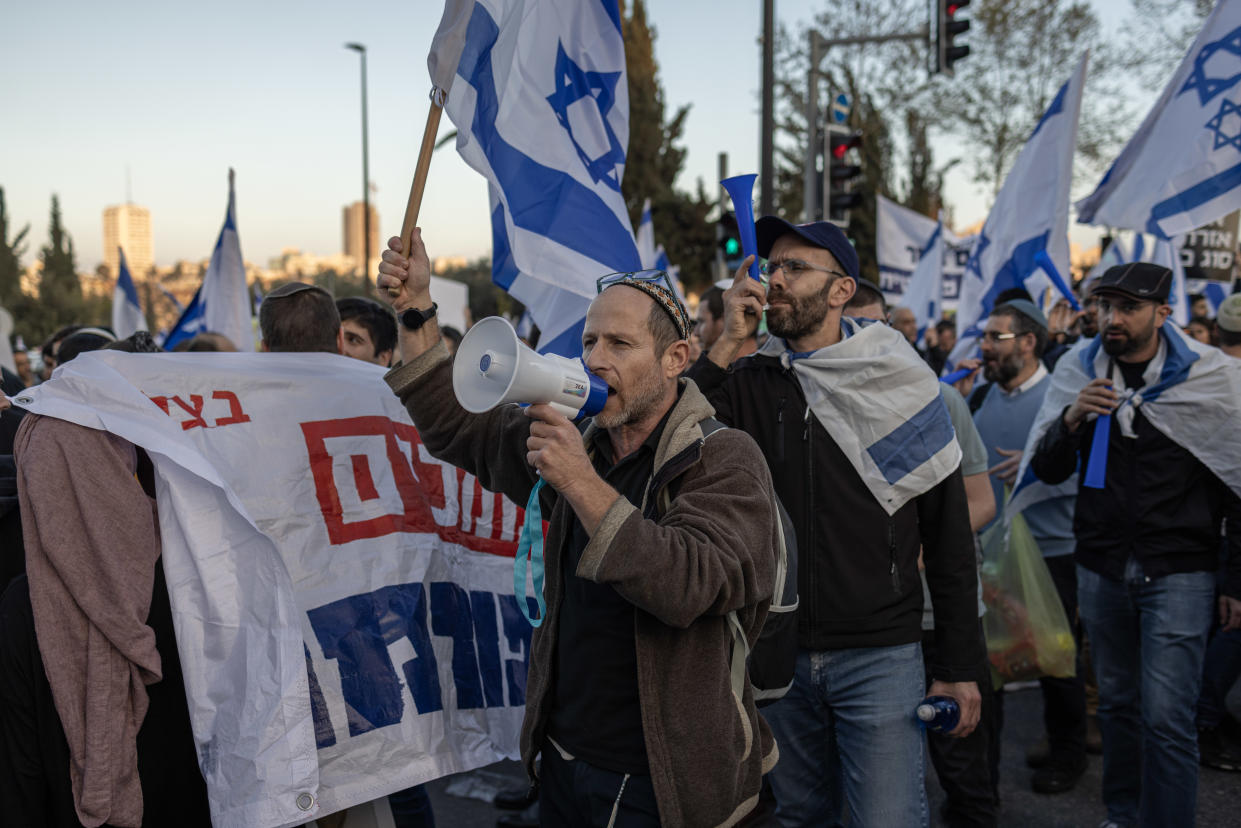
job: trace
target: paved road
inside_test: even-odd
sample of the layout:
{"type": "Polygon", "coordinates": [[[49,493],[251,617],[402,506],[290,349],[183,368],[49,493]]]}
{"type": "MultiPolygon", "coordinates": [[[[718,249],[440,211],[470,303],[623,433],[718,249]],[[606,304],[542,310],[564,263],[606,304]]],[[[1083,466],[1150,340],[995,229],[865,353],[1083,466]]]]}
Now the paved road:
{"type": "MultiPolygon", "coordinates": [[[[1086,773],[1073,792],[1055,796],[1035,794],[1029,788],[1030,771],[1024,764],[1025,749],[1041,734],[1041,698],[1037,688],[1007,694],[1005,701],[1005,732],[1001,762],[1002,825],[1024,828],[1094,828],[1105,815],[1100,796],[1101,757],[1092,756],[1086,773]]],[[[1241,774],[1202,769],[1199,781],[1198,828],[1237,828],[1241,822],[1241,774]]],[[[486,802],[446,794],[450,786],[463,784],[459,777],[450,777],[430,784],[438,828],[491,828],[499,812],[486,802]]],[[[479,790],[506,783],[515,786],[524,784],[524,777],[517,763],[506,762],[486,768],[486,776],[469,780],[479,790]]],[[[927,783],[933,814],[937,814],[943,796],[932,771],[927,783]]],[[[934,816],[932,825],[943,825],[934,816]]]]}

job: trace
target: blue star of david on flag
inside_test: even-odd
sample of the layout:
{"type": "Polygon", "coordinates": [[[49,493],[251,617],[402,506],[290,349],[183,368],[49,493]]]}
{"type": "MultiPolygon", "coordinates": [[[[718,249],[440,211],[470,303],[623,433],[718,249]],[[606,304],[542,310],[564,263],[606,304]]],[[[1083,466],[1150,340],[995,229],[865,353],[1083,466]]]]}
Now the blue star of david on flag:
{"type": "Polygon", "coordinates": [[[965,274],[973,274],[975,278],[982,280],[980,261],[982,253],[991,243],[990,239],[985,235],[985,232],[980,232],[967,261],[965,268],[965,274]]]}
{"type": "Polygon", "coordinates": [[[1215,97],[1229,90],[1241,80],[1241,27],[1238,27],[1219,40],[1207,43],[1194,59],[1194,65],[1189,78],[1178,94],[1193,90],[1197,92],[1202,105],[1207,104],[1215,97]],[[1216,62],[1227,61],[1234,63],[1235,72],[1229,75],[1208,75],[1208,62],[1219,53],[1231,54],[1235,60],[1230,61],[1225,57],[1216,62]]]}
{"type": "Polygon", "coordinates": [[[623,72],[606,72],[586,71],[570,59],[560,43],[558,47],[555,67],[556,81],[556,92],[546,98],[561,125],[569,135],[578,155],[594,182],[601,182],[620,193],[620,177],[616,168],[625,162],[625,152],[607,118],[615,102],[615,87],[623,72]],[[577,118],[570,119],[570,108],[587,98],[594,101],[593,114],[588,110],[579,113],[577,118]],[[579,139],[593,138],[592,144],[607,144],[601,155],[592,155],[579,139]],[[574,122],[579,129],[590,129],[597,134],[589,136],[575,134],[574,122]]]}
{"type": "Polygon", "coordinates": [[[1205,124],[1206,128],[1212,131],[1214,140],[1213,150],[1226,145],[1231,145],[1241,151],[1241,107],[1226,98],[1221,103],[1220,111],[1205,124]],[[1232,114],[1233,136],[1226,135],[1224,131],[1224,120],[1232,114]]]}

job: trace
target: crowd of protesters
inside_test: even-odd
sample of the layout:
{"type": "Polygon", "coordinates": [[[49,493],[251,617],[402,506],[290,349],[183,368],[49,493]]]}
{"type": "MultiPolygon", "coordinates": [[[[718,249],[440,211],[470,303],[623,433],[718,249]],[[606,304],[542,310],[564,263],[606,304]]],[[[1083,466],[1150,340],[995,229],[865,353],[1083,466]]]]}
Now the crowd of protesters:
{"type": "MultiPolygon", "coordinates": [[[[1198,765],[1241,771],[1241,728],[1226,704],[1241,675],[1241,499],[1198,445],[1167,431],[1156,401],[1183,400],[1178,416],[1223,417],[1225,441],[1241,423],[1241,294],[1227,298],[1212,317],[1201,296],[1183,333],[1167,318],[1171,271],[1151,264],[1120,265],[1079,286],[1080,312],[1059,301],[1046,312],[1020,288],[999,294],[972,353],[950,365],[958,331],[949,319],[919,330],[916,318],[860,277],[857,252],[833,223],[795,225],[769,215],[756,224],[763,280],[748,279],[744,264],[731,284],[704,292],[692,317],[663,273],[647,271],[604,278],[585,320],[582,360],[609,388],[603,410],[582,427],[545,404],[468,414],[452,394],[452,360],[462,334],[439,326],[420,234],[405,258],[396,239],[382,256],[377,297],[336,299],[317,286],[294,282],[270,291],[258,309],[263,352],[337,353],[382,366],[429,450],[521,505],[536,496],[547,518],[545,614],[532,639],[521,753],[532,787],[500,798],[518,810],[501,824],[561,826],[928,826],[927,756],[947,796],[939,818],[949,826],[998,826],[1004,688],[990,661],[982,624],[979,534],[1004,523],[1012,488],[1035,479],[1055,492],[1022,511],[1070,624],[1078,656],[1074,676],[1040,678],[1045,738],[1025,750],[1033,791],[1054,796],[1077,786],[1093,753],[1102,753],[1105,826],[1193,825],[1198,765]],[[769,700],[746,679],[745,660],[774,618],[784,557],[796,556],[796,648],[788,654],[791,683],[769,700]],[[913,711],[926,695],[954,698],[962,715],[948,734],[925,731],[913,711]],[[1106,474],[1090,483],[1083,470],[1106,441],[1106,474]],[[938,379],[951,368],[968,372],[952,387],[938,379]]],[[[89,350],[161,351],[145,332],[119,341],[108,328],[69,325],[3,373],[0,429],[0,823],[18,826],[209,825],[206,792],[194,749],[160,552],[152,463],[142,450],[119,437],[14,408],[9,400],[89,350]],[[115,709],[108,688],[142,683],[141,709],[115,709]]],[[[387,797],[396,828],[435,824],[423,786],[387,797]]],[[[220,334],[202,333],[174,350],[205,353],[237,350],[220,334]]]]}

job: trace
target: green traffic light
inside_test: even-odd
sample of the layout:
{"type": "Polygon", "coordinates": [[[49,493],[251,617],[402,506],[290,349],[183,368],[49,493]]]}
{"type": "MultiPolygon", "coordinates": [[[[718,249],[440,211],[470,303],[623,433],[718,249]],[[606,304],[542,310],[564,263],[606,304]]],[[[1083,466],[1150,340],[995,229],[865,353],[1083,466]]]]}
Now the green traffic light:
{"type": "Polygon", "coordinates": [[[738,240],[730,237],[725,240],[725,252],[728,257],[736,257],[740,252],[740,244],[738,240]]]}

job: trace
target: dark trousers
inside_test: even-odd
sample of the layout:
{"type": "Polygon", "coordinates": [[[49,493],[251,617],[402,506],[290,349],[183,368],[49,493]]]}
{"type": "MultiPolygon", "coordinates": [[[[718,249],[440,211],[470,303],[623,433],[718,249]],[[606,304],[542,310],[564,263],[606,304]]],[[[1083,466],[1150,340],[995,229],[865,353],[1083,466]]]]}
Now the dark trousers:
{"type": "Polygon", "coordinates": [[[1081,627],[1078,619],[1076,566],[1073,555],[1064,555],[1044,559],[1060,598],[1078,647],[1075,678],[1042,677],[1040,681],[1044,704],[1044,722],[1050,748],[1049,760],[1052,765],[1068,767],[1077,766],[1084,761],[1087,722],[1083,660],[1081,656],[1081,627]]]}
{"type": "Polygon", "coordinates": [[[1202,728],[1216,728],[1223,722],[1226,713],[1225,699],[1231,688],[1241,676],[1241,630],[1217,631],[1207,646],[1204,663],[1202,687],[1197,706],[1197,727],[1202,728]]]}
{"type": "MultiPolygon", "coordinates": [[[[979,686],[981,701],[980,720],[975,730],[964,739],[926,731],[929,755],[947,799],[944,811],[945,820],[951,828],[994,828],[998,822],[999,737],[1002,715],[1002,700],[1000,694],[993,691],[989,675],[979,686]]],[[[934,631],[923,631],[923,651],[928,688],[933,678],[929,667],[935,660],[934,631]]]]}
{"type": "Polygon", "coordinates": [[[627,775],[606,770],[578,759],[567,760],[549,743],[544,746],[540,771],[540,827],[545,828],[606,828],[610,825],[620,828],[658,828],[660,822],[652,781],[649,775],[627,775]],[[615,807],[615,822],[611,821],[615,807]]]}

